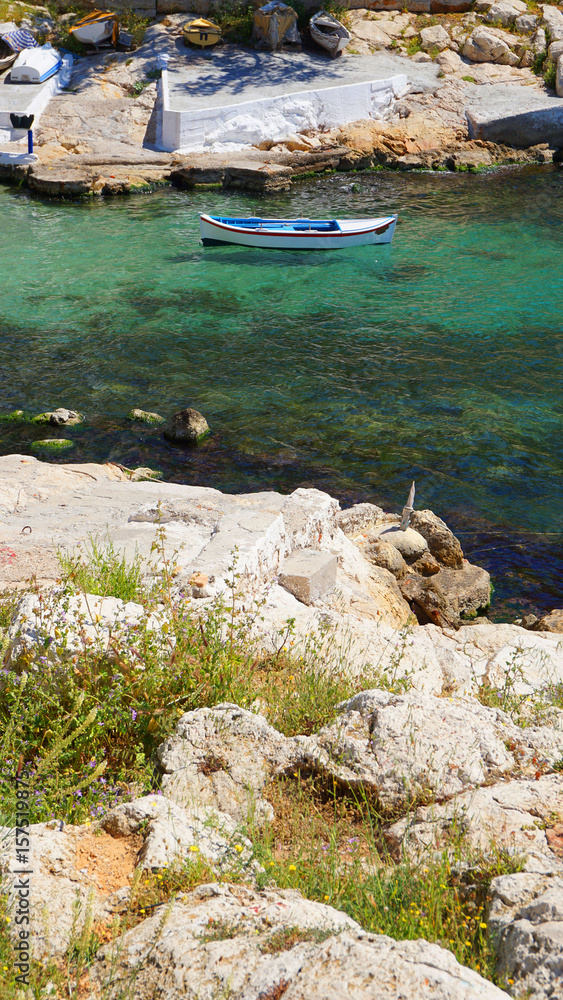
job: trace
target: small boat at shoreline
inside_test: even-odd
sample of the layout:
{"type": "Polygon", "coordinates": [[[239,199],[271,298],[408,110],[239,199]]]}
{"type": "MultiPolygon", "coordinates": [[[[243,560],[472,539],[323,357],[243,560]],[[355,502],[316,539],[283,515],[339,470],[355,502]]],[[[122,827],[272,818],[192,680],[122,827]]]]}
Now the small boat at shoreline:
{"type": "Polygon", "coordinates": [[[208,47],[217,44],[221,39],[221,27],[215,23],[205,18],[199,18],[187,22],[183,27],[182,31],[185,44],[190,44],[199,47],[208,47]]]}
{"type": "Polygon", "coordinates": [[[375,219],[349,220],[313,220],[301,218],[293,220],[214,217],[201,213],[200,218],[201,239],[204,245],[234,244],[250,247],[273,249],[338,249],[368,245],[391,243],[397,222],[397,214],[375,219]]]}
{"type": "Polygon", "coordinates": [[[333,58],[338,57],[351,40],[351,35],[347,28],[332,15],[326,11],[322,10],[312,16],[310,20],[309,27],[311,38],[319,45],[327,50],[333,58]]]}
{"type": "Polygon", "coordinates": [[[59,52],[48,43],[42,46],[24,49],[19,54],[10,71],[10,83],[27,83],[36,84],[44,82],[60,70],[63,64],[59,52]]]}
{"type": "Polygon", "coordinates": [[[104,42],[110,42],[116,48],[120,35],[119,18],[116,13],[106,11],[94,10],[69,28],[69,34],[73,34],[76,39],[83,44],[92,46],[97,50],[99,45],[104,42]]]}

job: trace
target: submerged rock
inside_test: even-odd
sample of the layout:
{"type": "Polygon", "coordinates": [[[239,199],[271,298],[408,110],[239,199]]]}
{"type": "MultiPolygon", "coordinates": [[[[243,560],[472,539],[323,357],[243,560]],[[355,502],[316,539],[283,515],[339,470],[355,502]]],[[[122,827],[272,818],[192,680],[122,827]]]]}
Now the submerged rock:
{"type": "Polygon", "coordinates": [[[169,440],[175,443],[185,443],[195,445],[201,441],[209,434],[210,430],[209,426],[204,416],[198,411],[192,408],[186,408],[173,415],[165,425],[163,429],[164,436],[169,440]]]}
{"type": "Polygon", "coordinates": [[[165,418],[155,412],[147,411],[137,408],[133,408],[128,414],[127,419],[134,422],[139,422],[150,425],[160,424],[165,422],[165,418]]]}
{"type": "Polygon", "coordinates": [[[32,422],[37,423],[48,423],[55,426],[65,425],[70,426],[76,425],[82,423],[84,419],[82,415],[75,411],[60,407],[53,411],[47,411],[34,417],[32,422]]]}
{"type": "Polygon", "coordinates": [[[45,452],[50,452],[52,453],[66,450],[74,447],[74,442],[69,439],[59,438],[54,439],[46,439],[33,442],[30,447],[32,451],[45,452]]]}

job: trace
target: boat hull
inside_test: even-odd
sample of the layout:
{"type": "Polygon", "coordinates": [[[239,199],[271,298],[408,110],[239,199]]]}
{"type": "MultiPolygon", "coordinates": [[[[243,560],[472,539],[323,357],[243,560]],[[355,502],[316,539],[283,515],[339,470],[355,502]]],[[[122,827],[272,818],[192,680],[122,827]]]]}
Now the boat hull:
{"type": "MultiPolygon", "coordinates": [[[[274,230],[255,224],[251,226],[233,225],[206,215],[200,215],[201,238],[204,245],[218,245],[231,244],[257,248],[292,250],[331,250],[370,245],[378,245],[392,242],[397,219],[396,215],[378,219],[352,221],[336,220],[339,229],[320,233],[306,228],[306,220],[296,220],[288,222],[285,230],[274,230]],[[300,227],[295,230],[288,228],[294,225],[300,227]]],[[[257,223],[261,220],[252,220],[257,223]]]]}
{"type": "Polygon", "coordinates": [[[183,35],[185,43],[201,47],[209,47],[218,43],[221,39],[221,28],[213,22],[203,19],[197,19],[184,25],[183,31],[183,35]]]}
{"type": "Polygon", "coordinates": [[[346,47],[350,42],[352,37],[350,33],[344,25],[331,15],[324,11],[320,11],[311,18],[309,28],[312,39],[319,45],[328,51],[333,58],[336,58],[346,47]]]}

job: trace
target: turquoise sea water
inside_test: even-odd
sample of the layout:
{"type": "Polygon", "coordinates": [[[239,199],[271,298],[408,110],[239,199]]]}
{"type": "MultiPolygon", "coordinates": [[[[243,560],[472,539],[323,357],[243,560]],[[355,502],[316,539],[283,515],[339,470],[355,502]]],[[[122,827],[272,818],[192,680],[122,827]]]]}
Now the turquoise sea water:
{"type": "MultiPolygon", "coordinates": [[[[458,530],[468,555],[491,570],[496,580],[496,617],[508,618],[518,609],[542,610],[562,603],[560,572],[563,561],[561,394],[563,350],[563,171],[528,169],[477,175],[376,173],[319,178],[266,202],[237,193],[161,191],[149,196],[84,203],[41,202],[15,190],[0,189],[0,227],[3,265],[0,269],[0,413],[17,408],[37,412],[62,404],[85,413],[88,423],[70,432],[77,446],[60,460],[116,460],[128,466],[146,464],[163,469],[167,478],[235,491],[316,485],[347,503],[368,498],[399,510],[415,478],[418,507],[432,507],[458,530]],[[197,213],[360,217],[401,213],[392,247],[309,253],[200,247],[197,213]],[[129,426],[124,416],[135,405],[167,415],[188,404],[204,412],[213,435],[196,453],[165,443],[159,431],[129,426]]],[[[49,435],[32,425],[0,425],[0,452],[28,451],[33,439],[49,435]]]]}

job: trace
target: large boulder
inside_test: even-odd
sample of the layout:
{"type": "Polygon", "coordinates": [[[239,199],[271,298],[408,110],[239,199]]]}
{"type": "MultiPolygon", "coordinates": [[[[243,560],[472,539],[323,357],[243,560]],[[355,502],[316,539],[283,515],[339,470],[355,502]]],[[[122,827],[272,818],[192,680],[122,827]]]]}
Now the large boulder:
{"type": "Polygon", "coordinates": [[[192,408],[186,408],[174,414],[164,426],[163,431],[165,437],[174,443],[196,445],[206,437],[210,431],[209,426],[204,416],[198,411],[192,408]]]}
{"type": "Polygon", "coordinates": [[[551,42],[563,39],[563,11],[559,8],[553,5],[540,5],[542,10],[542,25],[549,31],[551,42]]]}
{"type": "Polygon", "coordinates": [[[275,770],[285,765],[292,756],[292,742],[269,725],[264,717],[229,703],[191,711],[180,718],[175,733],[158,748],[157,755],[163,773],[162,789],[169,798],[185,807],[210,805],[222,812],[228,813],[238,821],[247,821],[251,816],[258,825],[273,817],[273,809],[263,797],[263,789],[275,770]]]}
{"type": "Polygon", "coordinates": [[[472,33],[465,43],[462,52],[464,57],[474,62],[490,62],[513,66],[518,65],[519,57],[510,49],[509,45],[489,29],[484,27],[477,27],[472,33]]]}
{"type": "Polygon", "coordinates": [[[292,774],[298,767],[321,775],[331,788],[334,782],[352,790],[362,789],[375,796],[383,813],[395,815],[420,801],[442,801],[492,781],[523,773],[535,774],[538,756],[550,763],[561,760],[562,731],[550,727],[519,729],[505,712],[484,706],[474,698],[447,699],[414,693],[398,696],[379,690],[367,690],[342,705],[343,714],[313,737],[294,737],[291,763],[280,769],[292,774]]]}
{"type": "Polygon", "coordinates": [[[441,51],[448,48],[451,44],[450,36],[443,26],[438,24],[424,28],[420,31],[421,46],[424,51],[430,53],[436,50],[441,51]]]}
{"type": "Polygon", "coordinates": [[[213,883],[197,887],[167,908],[159,908],[155,914],[124,934],[117,945],[104,949],[89,970],[94,986],[102,988],[108,1000],[116,1000],[134,979],[136,1000],[151,1000],[157,995],[173,1000],[190,997],[206,1000],[227,996],[232,1000],[302,1000],[340,1000],[344,996],[353,1000],[396,1000],[398,982],[401,996],[413,1000],[508,1000],[508,995],[473,971],[460,965],[449,951],[423,940],[398,942],[386,936],[367,933],[347,915],[327,905],[305,899],[295,890],[267,889],[257,893],[243,886],[213,883]]]}
{"type": "Polygon", "coordinates": [[[563,54],[560,54],[557,60],[556,71],[556,92],[558,97],[563,97],[563,54]]]}
{"type": "Polygon", "coordinates": [[[428,548],[427,542],[423,536],[412,528],[408,527],[403,530],[396,524],[383,524],[373,529],[370,534],[370,538],[386,543],[390,544],[396,548],[407,561],[415,560],[421,557],[428,548]]]}
{"type": "Polygon", "coordinates": [[[528,34],[536,30],[540,22],[540,19],[538,15],[524,13],[515,18],[514,25],[515,29],[519,32],[526,34],[528,34]]]}
{"type": "Polygon", "coordinates": [[[520,15],[526,14],[527,10],[527,5],[521,0],[498,0],[490,6],[488,10],[483,16],[483,20],[487,22],[506,27],[512,26],[520,15]]]}
{"type": "Polygon", "coordinates": [[[460,570],[463,566],[463,552],[459,541],[443,520],[429,510],[415,510],[411,515],[409,524],[426,539],[430,552],[443,566],[460,570]]]}
{"type": "Polygon", "coordinates": [[[429,622],[446,627],[459,624],[461,617],[470,617],[487,608],[490,602],[490,577],[487,571],[464,560],[462,569],[441,569],[428,580],[412,573],[401,581],[401,592],[415,610],[420,621],[424,624],[429,622]]]}
{"type": "MultiPolygon", "coordinates": [[[[403,853],[413,860],[419,861],[447,849],[454,855],[463,839],[465,861],[470,867],[472,857],[503,852],[524,859],[528,870],[547,872],[563,870],[563,865],[554,850],[554,817],[563,814],[563,774],[555,773],[504,781],[462,793],[444,804],[424,805],[387,828],[386,839],[395,854],[403,853]]],[[[522,747],[514,744],[513,754],[517,757],[522,747]]]]}

